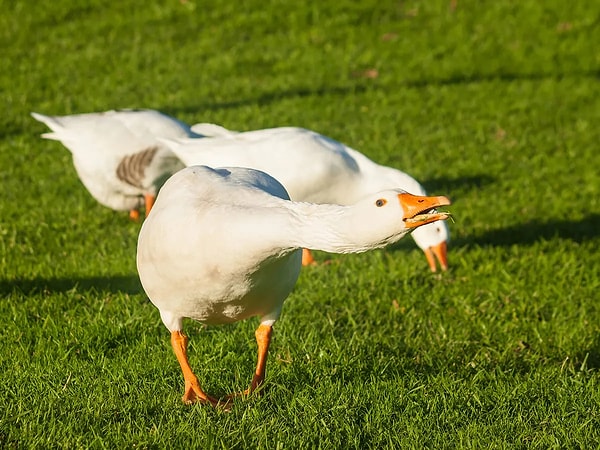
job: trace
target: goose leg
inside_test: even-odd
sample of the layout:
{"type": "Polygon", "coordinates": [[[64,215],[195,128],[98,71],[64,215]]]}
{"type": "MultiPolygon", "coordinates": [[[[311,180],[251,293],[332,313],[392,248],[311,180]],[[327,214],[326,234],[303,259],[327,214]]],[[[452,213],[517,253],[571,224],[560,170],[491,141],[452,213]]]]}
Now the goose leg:
{"type": "Polygon", "coordinates": [[[302,249],[302,266],[312,265],[316,264],[311,252],[309,249],[302,249]]]}
{"type": "Polygon", "coordinates": [[[441,268],[444,272],[448,269],[447,256],[447,245],[445,241],[435,246],[430,247],[424,250],[429,265],[432,272],[437,272],[437,262],[439,262],[441,268]]]}
{"type": "Polygon", "coordinates": [[[227,404],[221,402],[205,393],[200,386],[197,378],[190,367],[187,355],[187,349],[188,339],[180,330],[171,332],[171,343],[175,354],[181,367],[185,383],[185,392],[181,400],[187,404],[198,402],[201,403],[208,403],[214,406],[218,406],[226,408],[227,404]]]}
{"type": "Polygon", "coordinates": [[[231,394],[227,397],[230,399],[240,396],[247,396],[259,387],[264,381],[266,370],[267,357],[272,333],[272,325],[262,324],[256,330],[255,335],[258,346],[258,356],[256,368],[250,387],[242,392],[231,394]]]}
{"type": "Polygon", "coordinates": [[[255,335],[258,346],[258,356],[256,369],[250,387],[245,392],[247,395],[259,387],[264,381],[266,370],[267,356],[272,334],[272,325],[261,324],[256,330],[255,335]]]}
{"type": "Polygon", "coordinates": [[[146,217],[147,217],[151,210],[154,204],[156,197],[155,195],[150,194],[146,194],[144,195],[145,201],[145,213],[146,217]]]}
{"type": "Polygon", "coordinates": [[[131,220],[136,222],[138,221],[140,217],[140,213],[138,209],[133,209],[129,211],[129,216],[131,220]]]}

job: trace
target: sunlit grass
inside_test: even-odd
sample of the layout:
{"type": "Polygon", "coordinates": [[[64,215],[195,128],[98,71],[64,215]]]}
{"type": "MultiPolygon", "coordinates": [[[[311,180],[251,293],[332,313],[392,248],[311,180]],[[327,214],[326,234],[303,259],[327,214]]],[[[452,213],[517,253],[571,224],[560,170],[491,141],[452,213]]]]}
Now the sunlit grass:
{"type": "MultiPolygon", "coordinates": [[[[449,2],[205,2],[114,3],[59,0],[31,6],[26,2],[1,2],[0,33],[5,69],[0,74],[0,95],[4,109],[0,119],[0,370],[0,446],[8,448],[462,448],[595,448],[600,438],[600,321],[599,292],[600,167],[599,7],[586,2],[459,2],[455,11],[449,2]],[[140,225],[95,203],[78,180],[68,154],[60,144],[38,138],[45,130],[28,113],[66,114],[128,107],[157,108],[188,122],[214,122],[239,130],[288,125],[306,126],[342,141],[380,162],[403,169],[422,181],[430,192],[453,198],[449,273],[429,274],[424,257],[409,238],[389,249],[351,256],[315,255],[324,264],[304,270],[275,328],[263,396],[237,401],[230,414],[180,403],[184,383],[158,313],[142,292],[135,269],[135,246],[140,225]]],[[[188,321],[191,362],[208,391],[218,395],[245,388],[255,365],[254,320],[225,327],[206,327],[188,321]]]]}

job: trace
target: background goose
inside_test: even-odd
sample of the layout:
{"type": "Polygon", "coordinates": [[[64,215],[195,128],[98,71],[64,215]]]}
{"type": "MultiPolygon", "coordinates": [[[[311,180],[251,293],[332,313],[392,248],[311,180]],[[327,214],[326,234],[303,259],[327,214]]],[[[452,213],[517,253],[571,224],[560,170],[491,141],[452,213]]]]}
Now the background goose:
{"type": "MultiPolygon", "coordinates": [[[[256,331],[258,358],[256,370],[250,386],[244,393],[250,393],[263,382],[273,323],[279,318],[284,301],[295,285],[301,266],[301,248],[312,248],[337,253],[362,252],[396,242],[414,228],[449,217],[447,213],[431,212],[432,208],[450,204],[448,198],[415,196],[400,190],[387,190],[370,196],[351,206],[292,202],[281,184],[266,173],[246,168],[229,168],[213,169],[203,166],[192,166],[173,175],[161,189],[154,207],[142,226],[138,239],[137,266],[143,288],[154,305],[159,309],[162,321],[171,333],[171,343],[182,370],[185,382],[184,402],[200,402],[218,405],[221,401],[204,392],[187,359],[187,338],[182,331],[183,318],[190,318],[210,324],[230,323],[258,315],[261,324],[256,331]]],[[[223,401],[226,407],[231,397],[223,401]]]]}
{"type": "MultiPolygon", "coordinates": [[[[292,127],[284,127],[237,133],[214,124],[195,124],[191,129],[207,138],[167,140],[165,144],[188,166],[200,164],[211,166],[241,166],[254,168],[269,173],[284,185],[292,200],[347,205],[353,204],[368,195],[389,188],[400,188],[417,195],[426,195],[425,189],[414,178],[397,169],[377,164],[359,152],[337,141],[310,130],[292,127]]],[[[431,271],[437,271],[436,257],[443,271],[447,269],[447,244],[449,233],[446,222],[436,222],[419,228],[412,233],[415,242],[425,252],[431,271]]],[[[312,261],[311,254],[306,251],[304,259],[305,265],[312,261]]]]}
{"type": "Polygon", "coordinates": [[[59,141],[71,151],[75,168],[81,181],[93,197],[103,205],[116,210],[129,210],[131,218],[138,219],[140,207],[145,206],[147,214],[151,208],[159,188],[168,176],[185,166],[163,143],[156,140],[158,136],[168,138],[197,137],[191,130],[189,126],[169,116],[153,110],[122,110],[62,116],[48,116],[33,112],[32,116],[49,127],[53,132],[43,134],[42,137],[59,141]]]}

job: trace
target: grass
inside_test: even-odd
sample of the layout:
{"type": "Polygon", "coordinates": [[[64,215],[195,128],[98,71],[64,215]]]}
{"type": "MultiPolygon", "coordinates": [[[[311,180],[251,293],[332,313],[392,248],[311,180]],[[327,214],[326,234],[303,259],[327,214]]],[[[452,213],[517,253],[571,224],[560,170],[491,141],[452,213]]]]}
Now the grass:
{"type": "MultiPolygon", "coordinates": [[[[598,180],[600,124],[600,7],[589,2],[534,1],[462,2],[453,11],[449,1],[363,2],[208,1],[112,2],[62,0],[31,6],[26,2],[1,0],[0,38],[5,68],[0,74],[0,97],[4,108],[0,120],[0,271],[0,447],[9,448],[596,448],[600,443],[600,253],[600,184],[598,180]],[[390,249],[351,256],[316,255],[320,261],[331,258],[333,263],[304,270],[275,330],[264,395],[237,402],[230,414],[180,403],[182,378],[157,311],[145,298],[136,275],[134,255],[139,225],[95,203],[79,183],[66,149],[38,137],[45,129],[28,113],[67,114],[129,107],[157,108],[190,123],[207,121],[242,130],[291,124],[311,128],[349,144],[378,161],[405,170],[421,180],[431,193],[449,195],[454,201],[449,273],[428,274],[424,257],[408,239],[390,249]]],[[[221,394],[247,386],[255,363],[254,320],[227,327],[209,327],[187,322],[192,363],[209,392],[221,394]]]]}

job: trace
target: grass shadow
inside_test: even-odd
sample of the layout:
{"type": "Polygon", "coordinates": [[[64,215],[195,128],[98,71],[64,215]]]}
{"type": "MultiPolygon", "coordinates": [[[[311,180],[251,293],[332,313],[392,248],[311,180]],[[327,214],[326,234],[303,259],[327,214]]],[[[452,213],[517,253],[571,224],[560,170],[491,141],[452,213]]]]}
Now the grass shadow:
{"type": "Polygon", "coordinates": [[[569,240],[578,243],[582,243],[600,237],[600,214],[595,213],[578,220],[552,220],[545,222],[536,220],[500,229],[491,230],[477,236],[458,238],[450,242],[455,246],[474,245],[485,247],[492,246],[530,245],[543,240],[550,240],[554,239],[569,240]]]}
{"type": "Polygon", "coordinates": [[[49,278],[21,278],[10,280],[0,280],[0,295],[8,295],[16,291],[29,295],[45,292],[47,293],[66,292],[74,290],[85,291],[92,289],[101,292],[136,294],[143,292],[139,279],[136,275],[116,275],[118,276],[95,277],[71,277],[49,278]]]}
{"type": "Polygon", "coordinates": [[[185,105],[178,107],[166,106],[161,110],[176,117],[181,113],[196,113],[204,111],[211,111],[223,109],[239,108],[240,107],[254,105],[263,107],[286,99],[296,98],[332,96],[344,96],[350,94],[363,93],[371,89],[377,89],[377,86],[369,86],[365,84],[355,84],[357,85],[342,86],[300,87],[293,89],[269,92],[256,97],[236,100],[217,102],[205,102],[200,104],[190,105],[185,105]]]}
{"type": "MultiPolygon", "coordinates": [[[[541,241],[557,240],[568,240],[579,244],[600,238],[600,214],[595,213],[578,220],[553,220],[545,222],[536,220],[500,229],[494,229],[475,236],[458,236],[451,234],[448,250],[450,254],[454,248],[474,246],[479,247],[509,247],[513,245],[529,246],[541,241]]],[[[409,238],[405,238],[387,247],[387,251],[391,252],[404,251],[411,251],[415,249],[414,241],[409,238]]]]}
{"type": "Polygon", "coordinates": [[[573,365],[580,370],[596,370],[600,369],[600,335],[597,334],[591,346],[587,348],[576,353],[573,357],[573,365]]]}
{"type": "Polygon", "coordinates": [[[464,194],[469,193],[475,190],[479,190],[495,182],[495,178],[487,174],[476,174],[474,175],[463,175],[455,177],[438,177],[424,180],[421,184],[425,187],[428,193],[442,193],[454,200],[464,194]]]}
{"type": "Polygon", "coordinates": [[[591,70],[590,71],[523,73],[517,73],[501,72],[497,73],[466,75],[454,75],[443,78],[430,77],[426,79],[406,80],[401,80],[397,82],[381,82],[370,80],[355,79],[355,83],[344,86],[307,86],[269,92],[264,93],[255,97],[217,102],[205,102],[193,105],[181,105],[180,107],[166,106],[160,110],[177,117],[178,113],[195,113],[225,109],[237,108],[250,105],[265,106],[287,99],[296,98],[332,96],[344,96],[350,94],[360,94],[369,91],[391,91],[399,88],[420,89],[432,87],[476,84],[496,81],[506,83],[510,83],[518,81],[538,81],[548,79],[560,79],[565,77],[594,78],[600,77],[600,72],[591,70]]]}

